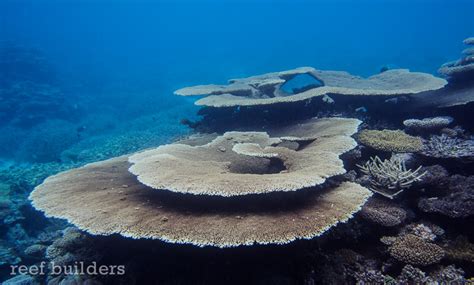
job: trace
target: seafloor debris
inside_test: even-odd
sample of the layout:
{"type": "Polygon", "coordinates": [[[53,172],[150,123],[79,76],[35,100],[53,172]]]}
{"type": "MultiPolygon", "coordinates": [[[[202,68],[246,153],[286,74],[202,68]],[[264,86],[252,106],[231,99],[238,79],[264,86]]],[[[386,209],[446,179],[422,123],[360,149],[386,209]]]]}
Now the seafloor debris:
{"type": "Polygon", "coordinates": [[[395,69],[374,75],[366,79],[341,71],[329,71],[317,70],[311,67],[303,67],[290,70],[271,73],[244,78],[230,80],[228,85],[201,85],[183,88],[175,91],[176,95],[186,96],[201,95],[211,95],[196,101],[196,105],[215,107],[248,106],[294,102],[306,100],[316,97],[330,94],[371,96],[378,95],[400,95],[415,94],[426,91],[439,89],[446,85],[446,81],[428,74],[409,71],[405,69],[395,69]],[[289,94],[280,89],[284,84],[296,76],[303,74],[307,74],[322,84],[295,94],[289,94]]]}
{"type": "Polygon", "coordinates": [[[282,136],[271,138],[266,134],[255,132],[229,132],[202,146],[192,146],[181,144],[168,145],[133,155],[130,159],[134,164],[129,172],[130,164],[126,156],[115,158],[58,174],[47,179],[31,193],[30,198],[37,209],[44,211],[46,215],[66,219],[89,233],[107,235],[116,233],[133,238],[153,238],[175,243],[189,243],[201,246],[209,245],[220,247],[271,243],[278,244],[287,243],[297,239],[319,236],[337,223],[346,221],[359,210],[371,194],[369,190],[355,183],[345,182],[341,184],[323,183],[331,176],[345,172],[338,155],[356,146],[350,135],[357,131],[358,120],[337,118],[304,122],[291,128],[272,130],[282,136]],[[306,141],[304,145],[294,150],[277,145],[285,139],[306,141]],[[245,154],[234,153],[233,149],[236,144],[246,144],[245,154]],[[161,190],[152,189],[140,182],[145,180],[150,185],[161,190]],[[282,163],[272,161],[275,153],[282,163]],[[322,185],[315,189],[302,189],[316,185],[322,185]],[[325,126],[317,133],[319,123],[325,126]],[[208,195],[186,195],[182,193],[204,194],[208,195]],[[304,156],[307,161],[299,160],[298,156],[304,156]],[[153,162],[160,161],[159,169],[153,162]],[[131,173],[139,174],[139,182],[136,176],[131,173]],[[314,166],[316,159],[319,166],[314,166]],[[133,166],[141,166],[138,170],[133,166]]]}
{"type": "Polygon", "coordinates": [[[404,160],[397,156],[393,156],[389,159],[381,160],[378,156],[374,156],[364,165],[358,165],[359,169],[370,178],[371,190],[392,199],[402,192],[402,191],[411,187],[413,183],[421,180],[425,173],[420,171],[422,167],[420,165],[416,170],[407,169],[404,160]]]}
{"type": "Polygon", "coordinates": [[[357,138],[359,142],[367,146],[377,150],[389,152],[417,152],[423,150],[423,143],[421,138],[415,136],[411,136],[407,134],[400,130],[362,130],[357,134],[357,138]]]}

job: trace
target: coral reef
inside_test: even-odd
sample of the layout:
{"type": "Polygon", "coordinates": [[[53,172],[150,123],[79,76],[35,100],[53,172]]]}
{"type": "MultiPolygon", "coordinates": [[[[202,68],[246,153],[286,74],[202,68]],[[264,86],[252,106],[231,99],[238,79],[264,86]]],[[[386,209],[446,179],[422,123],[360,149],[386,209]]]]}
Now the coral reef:
{"type": "Polygon", "coordinates": [[[444,189],[448,187],[449,181],[449,174],[447,170],[442,166],[437,164],[432,166],[422,167],[420,171],[425,174],[422,180],[417,182],[418,187],[427,187],[427,190],[431,192],[435,189],[444,189]]]}
{"type": "Polygon", "coordinates": [[[465,272],[460,268],[456,268],[453,264],[448,266],[441,266],[436,270],[429,275],[428,283],[449,284],[465,284],[467,281],[464,276],[465,272]]]}
{"type": "Polygon", "coordinates": [[[474,37],[469,37],[465,39],[464,38],[463,43],[466,45],[474,45],[474,37]]]}
{"type": "Polygon", "coordinates": [[[430,132],[438,130],[446,127],[451,124],[455,120],[451,117],[447,116],[441,116],[439,117],[435,117],[420,119],[408,119],[403,121],[403,124],[408,130],[416,132],[430,132]]]}
{"type": "Polygon", "coordinates": [[[408,234],[403,236],[398,237],[393,244],[389,248],[390,255],[396,259],[402,262],[410,264],[415,265],[425,266],[437,263],[444,257],[445,253],[443,249],[437,245],[426,241],[418,236],[412,234],[408,234]]]}
{"type": "Polygon", "coordinates": [[[165,195],[157,195],[157,191],[140,184],[133,175],[128,172],[127,157],[120,157],[111,160],[95,163],[48,178],[30,194],[30,198],[35,208],[44,211],[46,215],[67,219],[82,229],[94,234],[109,235],[115,233],[134,238],[152,238],[177,243],[190,243],[201,246],[208,245],[223,247],[242,245],[277,243],[287,243],[299,238],[309,238],[320,235],[333,225],[349,219],[370,196],[370,191],[356,184],[347,182],[313,195],[300,195],[272,201],[271,197],[262,197],[263,201],[252,196],[248,199],[223,202],[219,198],[210,205],[212,201],[207,197],[200,201],[196,196],[187,198],[181,194],[177,197],[165,195]]]}
{"type": "Polygon", "coordinates": [[[351,119],[335,119],[312,120],[289,129],[285,128],[279,131],[272,131],[283,136],[271,138],[264,132],[228,132],[205,145],[195,147],[179,144],[172,144],[146,151],[130,156],[129,161],[133,164],[130,168],[130,172],[137,176],[140,182],[155,189],[165,189],[173,192],[225,196],[231,196],[271,192],[276,191],[293,191],[322,184],[329,177],[346,173],[339,155],[355,147],[355,141],[348,136],[356,131],[360,121],[351,119]],[[283,140],[307,141],[306,146],[295,151],[278,145],[283,140]],[[194,182],[200,180],[199,184],[194,182]]]}
{"type": "Polygon", "coordinates": [[[468,238],[464,236],[458,236],[457,238],[449,242],[445,249],[447,258],[453,261],[457,261],[474,263],[474,244],[469,242],[468,238]]]}
{"type": "Polygon", "coordinates": [[[0,106],[0,125],[11,124],[17,126],[28,128],[51,118],[66,118],[71,116],[74,111],[71,105],[67,103],[66,97],[58,86],[56,81],[55,72],[42,53],[36,49],[32,49],[9,43],[2,42],[0,45],[0,70],[2,70],[2,77],[0,80],[0,100],[2,103],[0,106]]]}
{"type": "Polygon", "coordinates": [[[397,156],[393,156],[389,159],[381,160],[378,156],[374,156],[364,165],[358,165],[361,172],[369,176],[372,190],[386,197],[393,198],[399,194],[404,190],[410,188],[414,182],[420,181],[426,173],[421,171],[421,166],[414,170],[408,169],[407,171],[404,160],[397,156]]]}
{"type": "Polygon", "coordinates": [[[19,275],[17,276],[4,281],[2,284],[5,285],[39,285],[42,284],[38,281],[37,281],[32,277],[28,275],[19,275]]]}
{"type": "MultiPolygon", "coordinates": [[[[123,97],[110,97],[88,111],[86,116],[73,118],[73,114],[86,99],[70,106],[65,94],[51,77],[32,67],[31,74],[8,74],[0,79],[0,115],[0,131],[9,134],[0,140],[0,278],[4,284],[195,284],[462,284],[472,282],[474,256],[473,231],[470,227],[474,211],[473,147],[472,126],[469,116],[472,106],[472,86],[457,79],[471,79],[455,72],[447,76],[450,82],[427,74],[387,68],[375,76],[362,78],[343,72],[302,68],[232,80],[226,85],[204,85],[179,89],[175,93],[182,96],[209,95],[197,101],[203,121],[194,121],[199,117],[178,121],[198,109],[179,106],[177,96],[167,105],[143,104],[143,100],[129,101],[131,92],[125,91],[123,97]],[[92,264],[122,264],[127,267],[125,276],[112,276],[53,274],[50,265],[45,276],[10,276],[9,265],[36,265],[43,261],[57,265],[92,264]],[[137,105],[135,112],[123,107],[123,102],[137,105]],[[297,80],[307,78],[311,83],[299,87],[297,80]],[[418,108],[423,100],[431,109],[418,108]],[[402,121],[406,131],[396,130],[402,121]],[[186,125],[199,133],[190,134],[186,125]],[[360,126],[364,129],[353,139],[360,126]],[[50,114],[51,108],[56,108],[57,114],[50,114]],[[411,187],[404,195],[396,195],[411,187]],[[457,126],[451,126],[455,117],[457,126]]],[[[471,64],[472,48],[467,48],[463,60],[447,66],[445,70],[471,64]]],[[[0,65],[23,66],[13,58],[0,58],[0,65]]]]}
{"type": "Polygon", "coordinates": [[[430,241],[431,242],[435,240],[440,236],[444,235],[445,231],[443,229],[436,225],[427,223],[428,224],[422,223],[414,223],[408,225],[403,228],[400,234],[401,235],[412,234],[426,241],[430,241]]]}
{"type": "Polygon", "coordinates": [[[403,284],[412,284],[410,283],[417,284],[421,284],[426,282],[427,280],[426,273],[424,272],[420,269],[413,266],[409,264],[408,264],[403,267],[403,268],[399,276],[398,275],[398,280],[403,284]]]}
{"type": "Polygon", "coordinates": [[[27,138],[19,146],[19,160],[34,162],[50,162],[59,161],[60,159],[61,152],[71,146],[79,140],[76,131],[76,126],[66,121],[60,120],[47,120],[31,129],[27,138]]]}
{"type": "Polygon", "coordinates": [[[373,197],[365,204],[360,213],[361,217],[373,223],[387,227],[391,227],[399,225],[404,222],[407,217],[407,214],[405,210],[396,204],[390,201],[383,199],[373,197]]]}
{"type": "Polygon", "coordinates": [[[437,197],[424,197],[419,200],[418,206],[422,211],[426,212],[439,213],[453,218],[466,217],[472,216],[474,213],[474,176],[467,177],[459,175],[454,175],[450,177],[450,182],[448,188],[449,190],[445,191],[445,196],[437,197]]]}
{"type": "Polygon", "coordinates": [[[383,95],[401,95],[414,94],[426,91],[439,89],[446,85],[446,81],[428,74],[412,72],[404,69],[395,69],[374,75],[366,79],[352,75],[346,72],[317,70],[310,67],[302,67],[297,69],[254,76],[246,78],[229,80],[229,85],[200,85],[192,87],[188,87],[175,91],[176,95],[184,96],[203,95],[211,95],[195,102],[195,105],[215,107],[249,106],[296,102],[330,94],[368,96],[383,95]],[[323,84],[295,94],[287,94],[280,88],[285,82],[300,74],[308,74],[323,84]]]}
{"type": "Polygon", "coordinates": [[[124,123],[119,127],[114,127],[112,131],[106,132],[100,130],[104,128],[103,124],[107,124],[107,118],[90,118],[87,119],[95,122],[87,127],[88,136],[62,152],[60,156],[62,161],[68,163],[87,163],[110,158],[138,151],[144,149],[171,142],[190,133],[186,127],[179,125],[177,120],[174,120],[171,110],[158,113],[152,116],[147,115],[139,117],[134,120],[124,123]],[[156,120],[160,120],[161,124],[156,124],[156,120]],[[97,126],[96,120],[101,120],[97,126]],[[94,135],[97,130],[100,133],[94,135]]]}
{"type": "Polygon", "coordinates": [[[385,277],[378,268],[378,264],[373,260],[365,258],[364,256],[351,249],[346,248],[342,248],[329,254],[319,254],[316,259],[317,265],[315,275],[317,277],[313,284],[338,284],[349,283],[366,284],[364,283],[376,284],[383,283],[385,277]]]}
{"type": "Polygon", "coordinates": [[[474,157],[474,139],[463,140],[458,138],[452,138],[445,134],[438,136],[431,136],[429,140],[425,144],[421,153],[426,156],[438,158],[465,158],[474,157]]]}
{"type": "Polygon", "coordinates": [[[13,249],[7,246],[0,244],[0,266],[5,265],[13,265],[17,264],[21,262],[21,259],[13,249]]]}
{"type": "Polygon", "coordinates": [[[461,268],[457,268],[453,265],[445,266],[441,266],[428,275],[420,269],[409,264],[404,266],[401,273],[398,277],[399,284],[463,284],[467,281],[464,276],[464,272],[461,268]]]}
{"type": "Polygon", "coordinates": [[[474,55],[474,47],[469,47],[471,48],[467,48],[462,51],[462,54],[467,55],[474,55]]]}
{"type": "Polygon", "coordinates": [[[359,142],[369,147],[373,148],[377,150],[389,152],[417,152],[423,150],[423,143],[421,138],[413,136],[406,134],[402,131],[398,130],[362,130],[357,134],[357,138],[359,142]]]}
{"type": "MultiPolygon", "coordinates": [[[[441,66],[438,71],[441,75],[453,81],[457,81],[472,80],[474,73],[474,57],[470,54],[468,50],[467,51],[462,58],[456,61],[446,63],[441,66]]],[[[473,45],[472,38],[467,38],[462,42],[466,45],[473,45]]]]}

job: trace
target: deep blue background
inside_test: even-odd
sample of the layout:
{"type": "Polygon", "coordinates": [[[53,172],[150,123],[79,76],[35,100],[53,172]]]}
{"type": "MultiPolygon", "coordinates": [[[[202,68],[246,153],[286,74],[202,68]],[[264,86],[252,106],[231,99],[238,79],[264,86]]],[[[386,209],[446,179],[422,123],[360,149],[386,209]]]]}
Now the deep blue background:
{"type": "Polygon", "coordinates": [[[44,51],[71,83],[92,82],[98,85],[112,85],[123,90],[140,88],[156,90],[156,96],[171,96],[170,91],[189,84],[215,82],[223,82],[228,78],[309,65],[317,68],[343,70],[366,76],[377,72],[385,64],[434,73],[442,62],[458,58],[463,38],[474,35],[474,1],[466,0],[335,1],[109,1],[3,1],[0,7],[0,26],[1,38],[34,46],[44,51]]]}

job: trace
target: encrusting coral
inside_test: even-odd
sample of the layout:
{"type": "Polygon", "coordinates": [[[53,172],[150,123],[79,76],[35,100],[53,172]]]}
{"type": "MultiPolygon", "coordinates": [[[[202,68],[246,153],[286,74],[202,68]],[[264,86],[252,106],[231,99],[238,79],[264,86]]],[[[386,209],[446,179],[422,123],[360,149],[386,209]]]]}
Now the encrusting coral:
{"type": "Polygon", "coordinates": [[[378,156],[374,156],[364,165],[358,165],[359,169],[365,174],[369,176],[371,185],[371,190],[389,198],[393,198],[406,189],[410,188],[414,182],[420,181],[426,172],[421,173],[421,166],[414,170],[407,169],[405,165],[405,161],[398,156],[393,156],[389,159],[381,160],[378,156]]]}
{"type": "Polygon", "coordinates": [[[373,148],[377,150],[389,152],[417,152],[423,150],[423,143],[421,138],[409,135],[399,130],[363,130],[358,133],[357,138],[359,142],[369,147],[373,148]]]}
{"type": "Polygon", "coordinates": [[[272,130],[282,137],[270,138],[265,132],[228,132],[203,146],[192,146],[180,144],[172,144],[163,146],[132,155],[128,160],[133,164],[130,168],[130,172],[137,176],[140,182],[152,188],[159,189],[165,189],[173,192],[222,196],[232,196],[273,192],[278,191],[293,191],[322,184],[329,177],[345,173],[345,170],[340,155],[356,146],[355,141],[349,136],[356,131],[360,121],[353,119],[313,119],[296,125],[292,128],[285,127],[280,130],[272,130]],[[277,145],[285,140],[310,142],[305,147],[295,150],[277,145]]]}
{"type": "Polygon", "coordinates": [[[440,89],[448,83],[444,80],[424,73],[411,72],[405,69],[394,69],[366,78],[358,77],[342,71],[329,71],[317,70],[311,67],[301,67],[296,69],[259,75],[246,78],[230,80],[228,85],[201,85],[183,88],[175,91],[176,95],[184,96],[203,95],[211,95],[196,101],[195,105],[214,107],[249,106],[296,102],[330,94],[370,96],[380,95],[385,96],[414,94],[426,91],[440,89]],[[289,94],[280,89],[283,84],[300,74],[307,74],[323,84],[294,94],[289,94]]]}

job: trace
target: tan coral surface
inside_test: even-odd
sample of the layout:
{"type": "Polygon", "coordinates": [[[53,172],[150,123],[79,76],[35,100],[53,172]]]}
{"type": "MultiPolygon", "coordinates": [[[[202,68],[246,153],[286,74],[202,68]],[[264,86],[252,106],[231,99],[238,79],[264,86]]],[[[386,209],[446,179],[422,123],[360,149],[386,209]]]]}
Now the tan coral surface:
{"type": "Polygon", "coordinates": [[[345,152],[355,147],[357,143],[349,136],[356,131],[360,121],[354,119],[328,118],[309,120],[290,129],[284,129],[275,132],[285,135],[285,138],[314,140],[301,149],[295,150],[276,146],[281,142],[281,138],[270,138],[265,132],[228,132],[203,146],[193,146],[178,144],[166,145],[132,155],[129,160],[133,165],[129,168],[130,172],[137,176],[140,182],[155,189],[164,189],[175,192],[203,195],[234,196],[263,193],[296,191],[305,188],[322,184],[330,177],[345,173],[343,163],[339,156],[345,152]],[[281,168],[276,167],[280,164],[281,168]]]}
{"type": "Polygon", "coordinates": [[[379,95],[386,96],[415,94],[426,91],[438,90],[446,85],[447,81],[429,74],[410,71],[406,69],[394,69],[366,78],[355,76],[343,71],[327,71],[319,70],[309,67],[303,67],[288,71],[267,74],[229,81],[229,85],[202,85],[185,88],[175,91],[176,95],[188,96],[193,95],[211,95],[196,101],[195,105],[215,107],[250,106],[294,102],[310,99],[314,97],[330,94],[369,96],[379,95]],[[271,78],[284,78],[285,82],[298,74],[307,74],[322,82],[323,86],[316,87],[296,94],[287,94],[280,89],[282,82],[275,82],[271,89],[260,87],[257,83],[267,81],[271,78]],[[287,75],[282,77],[281,73],[287,75]]]}
{"type": "Polygon", "coordinates": [[[49,177],[29,195],[35,208],[44,212],[47,216],[66,219],[81,229],[93,234],[102,235],[118,234],[128,237],[157,239],[175,243],[186,243],[202,246],[232,247],[241,245],[264,244],[281,244],[290,242],[296,239],[304,239],[318,236],[337,223],[346,221],[359,210],[371,194],[369,190],[357,184],[346,182],[335,188],[317,191],[310,191],[303,193],[287,193],[283,194],[306,195],[290,204],[291,199],[281,199],[279,203],[269,206],[265,199],[251,207],[237,207],[229,206],[227,198],[219,198],[220,207],[186,206],[199,198],[209,198],[202,196],[191,196],[157,191],[147,187],[138,182],[135,176],[128,172],[129,164],[126,156],[95,163],[49,177]]]}

